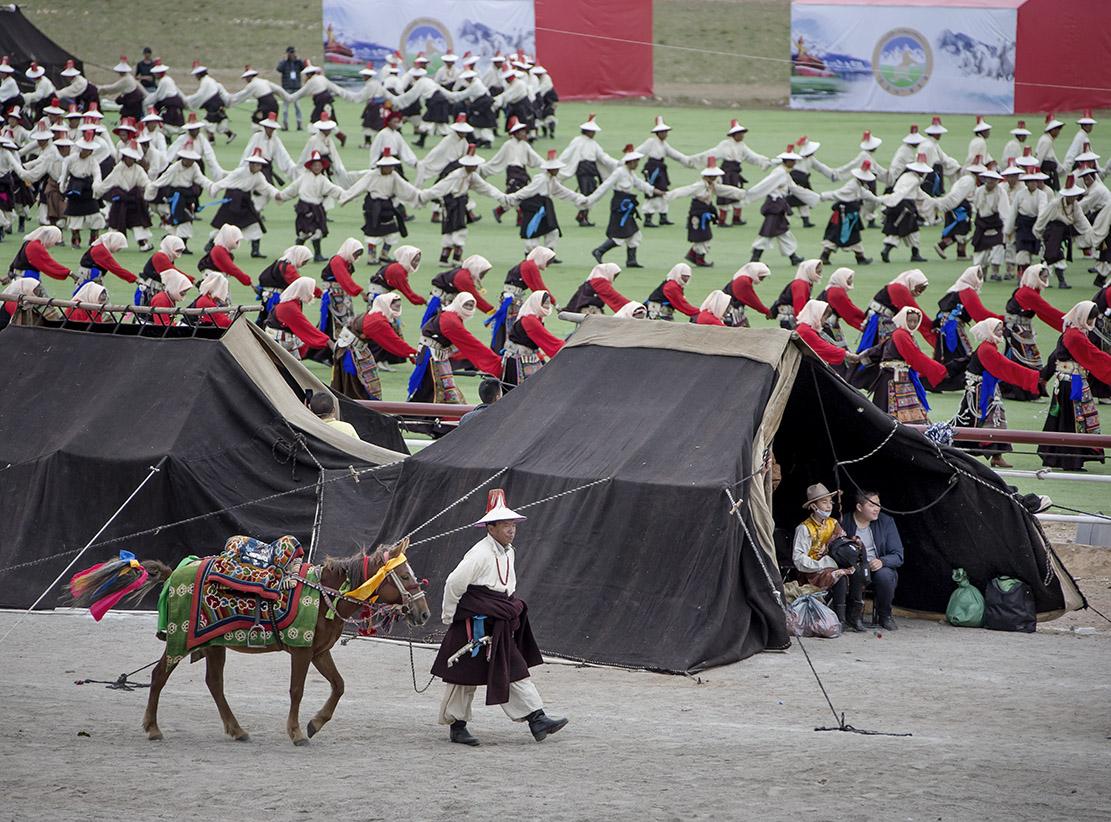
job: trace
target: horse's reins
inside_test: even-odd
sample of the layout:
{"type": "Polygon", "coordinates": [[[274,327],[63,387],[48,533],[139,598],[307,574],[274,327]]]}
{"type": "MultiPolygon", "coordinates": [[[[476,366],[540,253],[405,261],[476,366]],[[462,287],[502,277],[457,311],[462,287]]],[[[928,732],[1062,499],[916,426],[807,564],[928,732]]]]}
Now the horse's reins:
{"type": "MultiPolygon", "coordinates": [[[[351,596],[339,590],[300,577],[296,578],[301,583],[320,592],[329,610],[346,623],[356,625],[362,624],[363,620],[356,617],[342,617],[336,607],[337,601],[344,600],[356,603],[380,614],[396,610],[403,614],[410,614],[415,603],[427,597],[420,584],[409,586],[405,585],[397,574],[396,569],[391,569],[382,580],[388,579],[395,585],[404,600],[397,604],[378,604],[351,596]]],[[[364,579],[369,578],[368,569],[370,555],[364,555],[363,570],[364,579]]]]}

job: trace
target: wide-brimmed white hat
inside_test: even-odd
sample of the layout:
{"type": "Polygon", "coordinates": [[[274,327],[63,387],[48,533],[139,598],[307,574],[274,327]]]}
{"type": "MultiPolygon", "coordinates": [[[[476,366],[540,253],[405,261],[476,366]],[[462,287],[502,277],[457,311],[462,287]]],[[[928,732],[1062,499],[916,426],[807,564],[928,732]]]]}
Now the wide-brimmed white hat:
{"type": "Polygon", "coordinates": [[[30,65],[25,73],[25,77],[32,80],[36,80],[45,75],[46,71],[44,68],[33,61],[30,65]]]}
{"type": "Polygon", "coordinates": [[[128,63],[125,55],[121,55],[119,61],[113,70],[117,72],[130,74],[133,69],[128,63]]]}
{"type": "Polygon", "coordinates": [[[925,129],[925,133],[932,135],[939,135],[947,133],[949,130],[942,125],[940,116],[933,116],[931,124],[925,129]]]}
{"type": "Polygon", "coordinates": [[[457,55],[451,52],[441,55],[441,61],[445,63],[454,63],[459,59],[457,55]]]}
{"type": "Polygon", "coordinates": [[[192,140],[187,140],[183,145],[182,149],[178,151],[177,156],[180,159],[190,159],[196,161],[202,160],[201,155],[196,149],[195,144],[192,140]]]}
{"type": "Polygon", "coordinates": [[[163,122],[164,120],[154,107],[155,106],[150,106],[146,115],[141,120],[141,122],[163,122]]]}
{"type": "Polygon", "coordinates": [[[160,58],[156,58],[154,66],[150,70],[152,74],[157,74],[169,72],[169,68],[162,63],[160,58]]]}
{"type": "Polygon", "coordinates": [[[747,127],[741,125],[737,119],[732,119],[729,130],[727,132],[727,136],[731,136],[736,133],[743,133],[748,131],[747,127]]]}
{"type": "Polygon", "coordinates": [[[395,166],[402,164],[400,160],[392,155],[391,149],[388,147],[384,147],[381,155],[375,163],[376,167],[395,166]]]}
{"type": "Polygon", "coordinates": [[[1026,120],[1018,120],[1016,128],[1010,130],[1010,133],[1015,136],[1029,136],[1033,133],[1026,127],[1026,120]]]}
{"type": "Polygon", "coordinates": [[[301,72],[303,74],[311,74],[316,73],[322,71],[320,67],[313,65],[309,59],[306,59],[304,67],[301,72]]]}
{"type": "Polygon", "coordinates": [[[469,143],[465,154],[458,161],[461,166],[468,167],[475,167],[482,164],[484,160],[476,154],[476,145],[473,143],[469,143]]]}
{"type": "Polygon", "coordinates": [[[75,77],[80,75],[81,73],[75,66],[74,61],[71,59],[66,62],[65,68],[60,73],[61,76],[66,77],[75,77]]]}
{"type": "Polygon", "coordinates": [[[595,114],[591,113],[588,117],[588,120],[578,127],[583,131],[588,131],[597,132],[601,131],[601,127],[595,122],[595,114]]]}
{"type": "Polygon", "coordinates": [[[1087,191],[1085,187],[1077,185],[1075,175],[1071,174],[1067,176],[1065,183],[1060,192],[1060,196],[1083,196],[1087,191]]]}
{"type": "Polygon", "coordinates": [[[196,75],[207,72],[207,67],[201,64],[200,60],[194,60],[191,71],[191,75],[196,75]]]}
{"type": "Polygon", "coordinates": [[[1001,181],[1005,178],[1000,173],[992,169],[985,168],[981,171],[977,172],[979,177],[983,179],[995,179],[1001,181]]]}
{"type": "Polygon", "coordinates": [[[120,151],[120,155],[130,157],[138,161],[143,159],[143,153],[136,141],[129,141],[120,151]]]}
{"type": "Polygon", "coordinates": [[[516,116],[511,116],[508,121],[506,127],[506,131],[508,134],[512,134],[520,130],[528,128],[527,124],[520,122],[516,116]]]}
{"type": "Polygon", "coordinates": [[[920,173],[928,173],[933,170],[926,160],[926,155],[920,152],[917,156],[915,161],[907,164],[906,169],[920,173]]]}
{"type": "Polygon", "coordinates": [[[98,143],[89,135],[93,132],[92,128],[87,130],[83,130],[80,138],[75,142],[75,147],[81,150],[94,150],[98,147],[98,143]]]}
{"type": "Polygon", "coordinates": [[[809,140],[807,136],[803,135],[798,141],[796,151],[803,158],[811,156],[820,148],[821,142],[809,140]]]}
{"type": "Polygon", "coordinates": [[[324,131],[329,131],[337,127],[336,121],[332,120],[330,115],[327,111],[323,111],[320,116],[320,119],[312,124],[317,130],[324,131]]]}
{"type": "Polygon", "coordinates": [[[466,114],[461,113],[457,117],[455,121],[448,126],[451,130],[461,134],[468,134],[474,132],[474,127],[467,123],[466,114]]]}
{"type": "Polygon", "coordinates": [[[864,160],[859,168],[855,168],[851,170],[852,175],[863,182],[870,182],[875,180],[876,178],[875,174],[871,171],[872,164],[870,160],[864,160]]]}
{"type": "Polygon", "coordinates": [[[514,511],[508,507],[504,489],[492,489],[489,493],[486,514],[472,525],[477,526],[482,526],[492,523],[504,521],[513,521],[517,522],[526,520],[526,517],[514,511]]]}
{"type": "Polygon", "coordinates": [[[258,75],[260,73],[256,70],[250,67],[250,65],[246,65],[244,71],[241,75],[241,79],[251,78],[258,75]]]}
{"type": "Polygon", "coordinates": [[[802,160],[801,156],[795,152],[795,144],[789,144],[785,151],[775,156],[775,159],[781,160],[802,160]]]}
{"type": "Polygon", "coordinates": [[[1078,125],[1094,125],[1098,122],[1092,117],[1092,109],[1084,109],[1083,116],[1076,121],[1078,125]]]}
{"type": "Polygon", "coordinates": [[[623,155],[621,160],[622,164],[641,159],[645,156],[636,150],[632,143],[625,144],[623,155]]]}
{"type": "Polygon", "coordinates": [[[976,133],[989,130],[993,127],[984,121],[984,117],[982,115],[978,115],[973,130],[976,133]]]}
{"type": "Polygon", "coordinates": [[[666,124],[662,115],[658,115],[655,119],[655,123],[650,132],[661,132],[670,131],[671,127],[666,124]]]}
{"type": "Polygon", "coordinates": [[[1004,176],[1020,175],[1024,172],[1015,163],[1015,158],[1011,157],[1008,161],[1008,165],[999,173],[1004,176]]]}
{"type": "Polygon", "coordinates": [[[1100,159],[1100,155],[1093,152],[1089,142],[1083,142],[1081,153],[1076,156],[1075,160],[1078,162],[1093,162],[1100,159]]]}
{"type": "Polygon", "coordinates": [[[264,164],[268,165],[269,161],[262,153],[260,147],[257,147],[253,150],[252,154],[245,158],[245,162],[250,163],[264,164]]]}
{"type": "Polygon", "coordinates": [[[909,133],[902,139],[902,142],[909,145],[918,145],[925,141],[920,133],[919,133],[917,125],[911,125],[909,133]]]}
{"type": "Polygon", "coordinates": [[[862,139],[860,145],[861,150],[870,151],[877,149],[883,143],[882,139],[875,136],[873,134],[870,130],[865,130],[862,139]]]}
{"type": "Polygon", "coordinates": [[[565,164],[558,159],[557,150],[553,149],[549,149],[547,155],[547,159],[541,164],[541,168],[545,170],[556,170],[564,168],[565,164]]]}
{"type": "Polygon", "coordinates": [[[372,62],[367,61],[364,68],[360,69],[359,74],[364,77],[371,77],[376,76],[377,72],[373,67],[372,62]]]}
{"type": "Polygon", "coordinates": [[[1046,124],[1043,132],[1047,133],[1051,130],[1058,128],[1063,127],[1064,123],[1056,118],[1052,112],[1046,116],[1045,121],[1046,124]]]}

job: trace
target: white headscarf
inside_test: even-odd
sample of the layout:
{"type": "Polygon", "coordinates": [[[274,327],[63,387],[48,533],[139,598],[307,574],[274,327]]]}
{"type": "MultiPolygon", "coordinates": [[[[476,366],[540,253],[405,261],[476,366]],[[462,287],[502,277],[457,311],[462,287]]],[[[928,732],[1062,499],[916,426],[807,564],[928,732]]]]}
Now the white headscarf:
{"type": "Polygon", "coordinates": [[[997,347],[1004,342],[1003,331],[1003,322],[996,318],[991,318],[978,322],[971,327],[969,332],[972,337],[980,341],[994,343],[997,347]]]}
{"type": "Polygon", "coordinates": [[[314,298],[316,287],[315,281],[312,277],[302,276],[286,287],[283,291],[280,297],[280,302],[283,303],[294,301],[299,301],[303,306],[307,306],[311,304],[314,298]]]}
{"type": "Polygon", "coordinates": [[[915,330],[921,327],[923,313],[914,307],[907,306],[899,310],[894,316],[893,321],[895,326],[911,333],[913,333],[908,325],[908,318],[913,315],[917,316],[919,321],[918,325],[915,330]]]}
{"type": "Polygon", "coordinates": [[[535,263],[540,270],[545,270],[556,255],[554,251],[544,246],[537,246],[530,251],[526,257],[526,259],[535,263]]]}
{"type": "Polygon", "coordinates": [[[552,310],[550,294],[544,290],[539,290],[531,294],[525,301],[519,313],[519,317],[531,315],[543,318],[551,314],[552,310]],[[548,303],[545,307],[544,300],[547,296],[548,303]]]}
{"type": "Polygon", "coordinates": [[[976,265],[968,267],[948,290],[948,292],[958,292],[965,289],[970,288],[979,293],[984,281],[982,266],[976,265]]]}
{"type": "Polygon", "coordinates": [[[612,283],[616,275],[620,273],[621,269],[616,263],[601,263],[594,267],[588,276],[588,280],[593,279],[600,278],[612,283]]]}
{"type": "Polygon", "coordinates": [[[760,282],[770,274],[770,270],[768,266],[761,262],[749,262],[740,268],[733,276],[734,280],[740,277],[744,277],[748,278],[756,283],[760,282]]]}
{"type": "Polygon", "coordinates": [[[337,253],[340,258],[349,263],[353,263],[355,258],[356,253],[361,251],[363,247],[361,241],[355,238],[349,237],[342,242],[337,253]]]}
{"type": "Polygon", "coordinates": [[[219,303],[223,303],[227,302],[229,294],[229,287],[226,275],[221,272],[215,271],[210,271],[201,283],[199,290],[202,295],[208,295],[214,300],[219,303]]]}
{"type": "Polygon", "coordinates": [[[485,258],[479,255],[472,255],[462,262],[462,267],[470,272],[476,288],[480,287],[484,276],[492,267],[491,263],[485,258]]]}
{"type": "Polygon", "coordinates": [[[285,250],[279,259],[287,261],[294,266],[298,270],[311,260],[312,256],[312,252],[305,246],[301,245],[296,245],[290,247],[285,250]]]}
{"type": "Polygon", "coordinates": [[[93,246],[98,245],[104,246],[109,252],[113,254],[127,247],[128,243],[125,235],[117,231],[107,231],[100,234],[98,238],[92,243],[93,246]]]}
{"type": "MultiPolygon", "coordinates": [[[[613,315],[618,318],[639,319],[646,319],[647,309],[643,304],[636,302],[630,301],[623,306],[613,315]],[[639,317],[634,316],[636,312],[641,312],[643,316],[639,317]]],[[[606,265],[614,265],[612,264],[603,264],[606,265]]]]}
{"type": "Polygon", "coordinates": [[[184,273],[174,268],[165,270],[161,274],[161,278],[166,292],[173,302],[177,302],[182,299],[192,285],[188,277],[184,273]]]}
{"type": "Polygon", "coordinates": [[[55,226],[43,226],[33,230],[24,237],[24,241],[39,241],[45,248],[49,248],[62,241],[62,233],[61,229],[55,226]]]}
{"type": "Polygon", "coordinates": [[[928,286],[928,280],[925,274],[919,269],[911,269],[900,274],[888,284],[903,284],[908,290],[912,292],[919,286],[923,287],[928,286]]]}
{"type": "Polygon", "coordinates": [[[402,245],[395,250],[395,258],[400,265],[410,274],[414,273],[419,269],[420,263],[421,250],[413,246],[407,245],[402,245]]]}
{"type": "Polygon", "coordinates": [[[450,305],[444,310],[448,312],[457,313],[464,321],[474,316],[476,308],[476,301],[474,296],[466,292],[459,292],[450,305]]]}
{"type": "Polygon", "coordinates": [[[1094,326],[1093,320],[1089,319],[1091,314],[1096,307],[1095,301],[1088,300],[1079,302],[1063,316],[1063,326],[1067,328],[1072,327],[1076,328],[1083,332],[1089,332],[1094,326]]]}
{"type": "Polygon", "coordinates": [[[43,296],[47,296],[45,290],[41,288],[41,283],[38,279],[31,277],[16,277],[12,281],[0,294],[11,297],[18,296],[30,296],[34,295],[43,296]]]}
{"type": "Polygon", "coordinates": [[[699,310],[708,311],[719,319],[722,319],[730,304],[730,297],[720,290],[715,290],[710,292],[701,305],[699,310]]]}
{"type": "Polygon", "coordinates": [[[401,298],[399,294],[391,292],[381,294],[374,298],[371,309],[369,313],[379,313],[383,315],[391,321],[400,317],[402,312],[401,298]]]}
{"type": "Polygon", "coordinates": [[[799,264],[795,278],[797,280],[802,280],[812,285],[816,284],[820,281],[822,270],[822,264],[821,260],[815,259],[805,260],[799,264]]]}
{"type": "Polygon", "coordinates": [[[238,248],[243,238],[243,233],[239,227],[229,224],[224,224],[217,232],[213,239],[213,244],[221,246],[232,252],[238,248]]]}
{"type": "Polygon", "coordinates": [[[668,272],[666,280],[676,282],[683,286],[690,282],[692,275],[691,267],[685,263],[678,263],[668,272]]]}
{"type": "Polygon", "coordinates": [[[816,331],[820,332],[824,315],[828,308],[828,303],[813,299],[808,301],[800,312],[796,319],[798,324],[804,324],[808,325],[816,331]]]}
{"type": "Polygon", "coordinates": [[[78,302],[91,303],[103,305],[107,302],[107,291],[102,285],[89,281],[80,287],[74,295],[73,299],[78,302]]]}
{"type": "Polygon", "coordinates": [[[835,270],[831,276],[827,287],[839,287],[846,291],[853,290],[854,270],[844,267],[835,270]]]}
{"type": "Polygon", "coordinates": [[[167,235],[161,241],[159,250],[171,260],[175,260],[184,254],[185,244],[183,240],[175,235],[167,235]]]}
{"type": "Polygon", "coordinates": [[[1049,282],[1049,270],[1044,264],[1039,263],[1028,266],[1023,273],[1020,282],[1020,286],[1029,288],[1038,291],[1048,286],[1049,282]]]}

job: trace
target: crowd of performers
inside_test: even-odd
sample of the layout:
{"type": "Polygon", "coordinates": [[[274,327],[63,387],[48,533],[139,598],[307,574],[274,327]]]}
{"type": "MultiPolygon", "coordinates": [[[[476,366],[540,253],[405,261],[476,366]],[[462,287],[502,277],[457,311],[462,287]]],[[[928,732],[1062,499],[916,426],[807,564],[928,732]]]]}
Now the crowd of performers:
{"type": "MultiPolygon", "coordinates": [[[[759,155],[744,142],[749,130],[734,119],[716,145],[686,156],[667,143],[671,127],[657,116],[642,143],[611,157],[598,139],[602,127],[592,114],[562,152],[536,153],[531,142],[556,135],[556,92],[544,68],[522,53],[496,57],[483,69],[475,55],[443,55],[433,76],[422,54],[407,69],[398,57],[361,71],[363,87],[341,88],[308,63],[300,89],[290,92],[245,68],[242,88],[231,93],[194,62],[195,94],[182,95],[165,66],[155,60],[153,89],[141,85],[124,57],[116,67],[118,82],[97,89],[71,64],[62,73],[70,85],[57,89],[35,64],[24,73],[35,91],[22,93],[6,60],[0,60],[0,230],[24,235],[7,274],[9,293],[41,294],[40,276],[75,280],[75,296],[88,303],[107,303],[107,272],[135,286],[134,304],[179,307],[199,284],[195,306],[226,305],[229,277],[255,289],[265,306],[259,321],[285,349],[334,363],[334,386],[352,397],[381,398],[379,371],[410,360],[409,399],[462,403],[452,363],[497,376],[510,388],[536,372],[564,343],[543,322],[560,304],[543,280],[561,235],[554,199],[573,202],[579,227],[592,228],[591,209],[608,196],[610,213],[592,270],[562,309],[672,322],[682,314],[699,324],[746,327],[752,311],[795,331],[817,354],[901,422],[925,422],[928,390],[963,390],[958,424],[1005,427],[1003,399],[1030,400],[1049,394],[1048,430],[1098,432],[1098,401],[1111,398],[1111,246],[1111,196],[1090,138],[1096,122],[1087,111],[1062,159],[1055,148],[1065,124],[1049,115],[1037,139],[1021,120],[997,159],[990,152],[991,125],[977,117],[963,162],[945,153],[941,117],[910,129],[884,168],[875,155],[884,141],[866,130],[857,155],[836,168],[819,161],[820,142],[803,137],[774,156],[759,155]],[[834,253],[852,252],[857,266],[868,265],[863,232],[880,229],[884,262],[901,243],[922,262],[921,226],[944,224],[935,254],[971,262],[930,312],[919,305],[928,283],[920,269],[904,271],[862,307],[852,301],[853,269],[838,267],[820,287],[834,253]],[[671,227],[670,203],[685,201],[689,251],[642,303],[625,298],[614,285],[622,266],[603,259],[613,248],[625,247],[625,268],[637,268],[643,228],[671,227]],[[491,198],[496,221],[513,214],[523,244],[521,261],[506,273],[497,304],[484,298],[490,262],[465,250],[468,225],[477,220],[475,195],[491,198]],[[684,296],[694,270],[708,268],[713,229],[746,225],[742,212],[759,203],[762,220],[747,263],[697,307],[684,296]],[[264,209],[274,203],[294,205],[296,242],[253,280],[234,260],[242,242],[260,259],[264,209]],[[426,300],[411,283],[423,253],[405,242],[410,211],[428,206],[441,229],[440,266],[426,300]],[[348,172],[339,149],[346,144],[332,105],[337,98],[364,105],[362,129],[371,167],[363,173],[348,172]],[[1089,261],[1099,292],[1063,314],[1040,296],[1046,287],[1070,288],[1064,274],[1075,253],[1089,261]],[[226,111],[237,104],[253,105],[253,132],[235,169],[222,169],[211,144],[219,132],[232,142],[226,111]],[[310,136],[296,161],[281,142],[279,103],[312,98],[310,136]],[[790,221],[796,211],[804,229],[821,201],[832,203],[819,258],[803,259],[790,221]],[[327,256],[328,212],[357,200],[363,208],[363,238],[346,238],[327,256]],[[756,292],[770,270],[761,257],[775,247],[798,272],[769,306],[756,292]],[[1004,306],[988,309],[978,296],[986,276],[1018,285],[1004,306]],[[127,232],[151,257],[138,275],[121,266],[112,255],[128,245],[127,232]],[[67,240],[84,251],[76,273],[54,261],[48,249],[67,240]],[[405,301],[423,311],[418,339],[404,339],[400,318],[405,301]],[[190,250],[194,224],[207,206],[216,206],[204,249],[190,250]],[[1035,324],[1047,324],[1061,336],[1048,358],[1039,349],[1035,324]],[[475,313],[489,315],[489,345],[466,328],[475,313]],[[109,132],[100,97],[114,96],[119,120],[109,132]],[[819,194],[810,185],[814,171],[842,186],[819,194]],[[680,166],[698,174],[689,184],[674,186],[669,173],[680,166]],[[418,147],[438,139],[420,160],[402,132],[410,124],[418,147]],[[197,278],[183,272],[180,257],[200,253],[197,278]],[[355,280],[359,260],[375,269],[365,288],[355,280]],[[481,157],[501,127],[507,137],[491,157],[481,157]],[[301,270],[308,262],[323,263],[320,284],[301,270]],[[765,175],[750,186],[743,173],[746,164],[765,175]],[[304,312],[319,298],[319,322],[304,312]],[[505,173],[503,189],[487,180],[505,173]],[[860,334],[850,347],[846,325],[860,334]]],[[[1103,454],[1093,450],[1042,447],[1045,464],[1075,469],[1103,454]]],[[[972,448],[1004,467],[1007,445],[981,442],[972,448]]],[[[99,312],[71,308],[74,321],[97,322],[99,312]]],[[[226,324],[226,314],[202,319],[226,324]]]]}

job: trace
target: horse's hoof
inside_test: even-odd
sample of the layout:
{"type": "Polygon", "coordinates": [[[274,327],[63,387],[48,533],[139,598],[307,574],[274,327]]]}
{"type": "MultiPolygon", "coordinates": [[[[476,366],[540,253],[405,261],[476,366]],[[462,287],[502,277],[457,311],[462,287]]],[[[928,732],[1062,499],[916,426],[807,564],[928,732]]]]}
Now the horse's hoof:
{"type": "Polygon", "coordinates": [[[315,724],[314,721],[310,721],[307,726],[307,734],[310,738],[314,736],[319,730],[315,724]]]}
{"type": "Polygon", "coordinates": [[[301,738],[303,739],[294,740],[294,745],[298,747],[308,746],[310,743],[309,739],[305,738],[301,738]]]}
{"type": "Polygon", "coordinates": [[[156,735],[148,735],[148,740],[150,741],[159,742],[163,741],[163,735],[160,733],[156,735]]]}
{"type": "Polygon", "coordinates": [[[234,741],[245,743],[249,743],[251,740],[250,735],[245,733],[242,735],[237,737],[233,737],[234,741]]]}

